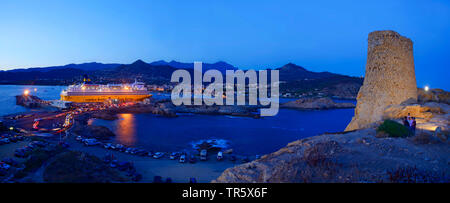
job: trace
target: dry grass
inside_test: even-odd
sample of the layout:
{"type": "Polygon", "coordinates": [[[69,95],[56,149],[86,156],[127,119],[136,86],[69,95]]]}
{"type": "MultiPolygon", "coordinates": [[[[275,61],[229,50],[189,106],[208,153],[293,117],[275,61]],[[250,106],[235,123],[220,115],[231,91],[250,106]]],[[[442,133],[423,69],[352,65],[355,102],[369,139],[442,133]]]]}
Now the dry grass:
{"type": "Polygon", "coordinates": [[[444,173],[442,174],[431,171],[426,171],[420,170],[415,167],[408,167],[404,168],[400,168],[393,170],[388,171],[387,174],[389,177],[389,181],[392,183],[449,183],[450,181],[450,177],[449,177],[444,173]]]}

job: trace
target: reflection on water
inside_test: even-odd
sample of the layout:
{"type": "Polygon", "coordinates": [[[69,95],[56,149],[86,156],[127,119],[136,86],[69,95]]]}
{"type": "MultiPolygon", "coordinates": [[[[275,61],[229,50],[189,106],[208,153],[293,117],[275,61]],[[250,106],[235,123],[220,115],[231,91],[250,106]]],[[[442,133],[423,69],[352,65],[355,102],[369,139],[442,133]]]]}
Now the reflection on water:
{"type": "Polygon", "coordinates": [[[134,145],[136,141],[135,124],[135,116],[132,114],[119,114],[119,120],[117,124],[116,132],[116,141],[122,144],[127,145],[134,145]]]}
{"type": "Polygon", "coordinates": [[[116,142],[124,144],[128,146],[144,148],[148,150],[168,152],[179,151],[192,150],[192,144],[205,140],[224,140],[229,148],[233,149],[233,153],[244,155],[260,155],[270,153],[286,146],[287,143],[303,138],[321,134],[325,132],[338,132],[343,130],[351,119],[354,113],[354,109],[338,109],[318,111],[303,111],[287,109],[280,109],[279,115],[272,117],[266,117],[258,119],[243,117],[235,117],[211,115],[183,115],[173,118],[169,118],[157,115],[149,114],[119,114],[120,119],[112,121],[98,119],[94,119],[93,125],[101,125],[109,128],[115,132],[117,136],[116,142]],[[130,141],[134,144],[125,144],[130,141]]]}

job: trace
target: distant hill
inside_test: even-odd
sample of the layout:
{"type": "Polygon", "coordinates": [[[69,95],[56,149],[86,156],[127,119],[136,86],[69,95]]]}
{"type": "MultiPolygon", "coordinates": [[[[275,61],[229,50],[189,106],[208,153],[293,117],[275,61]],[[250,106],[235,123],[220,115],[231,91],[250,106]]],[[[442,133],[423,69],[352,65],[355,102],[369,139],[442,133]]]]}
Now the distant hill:
{"type": "Polygon", "coordinates": [[[113,69],[109,69],[96,71],[91,73],[92,78],[96,81],[99,81],[104,83],[109,82],[130,82],[137,78],[148,83],[153,83],[160,84],[169,82],[172,74],[177,68],[167,65],[163,65],[151,64],[145,62],[141,60],[138,60],[130,64],[121,65],[113,69]]]}
{"type": "Polygon", "coordinates": [[[70,68],[73,69],[77,69],[85,71],[91,71],[108,69],[112,69],[117,67],[121,65],[122,64],[106,64],[94,62],[89,62],[91,63],[74,64],[70,64],[62,66],[41,67],[31,68],[10,70],[10,72],[30,72],[35,71],[46,72],[59,69],[66,69],[70,68]]]}
{"type": "Polygon", "coordinates": [[[302,67],[291,63],[289,63],[279,68],[278,67],[280,79],[280,92],[285,93],[291,93],[292,95],[315,96],[319,95],[324,96],[332,96],[349,99],[354,99],[357,95],[360,87],[362,86],[363,78],[353,77],[327,72],[315,72],[309,71],[302,67]]]}
{"type": "MultiPolygon", "coordinates": [[[[138,60],[130,64],[106,64],[98,63],[70,64],[63,66],[58,66],[43,68],[20,69],[5,71],[0,71],[0,84],[62,85],[66,85],[81,82],[83,74],[88,74],[92,80],[98,83],[111,83],[132,82],[136,78],[149,84],[169,84],[172,73],[178,69],[184,69],[193,74],[194,63],[190,63],[158,61],[147,63],[141,60],[138,60]]],[[[334,96],[344,98],[355,98],[363,81],[362,78],[353,77],[327,72],[313,72],[293,63],[289,63],[279,68],[278,67],[280,79],[280,93],[289,93],[294,96],[334,96]]],[[[223,73],[227,70],[237,70],[237,68],[225,62],[221,62],[211,63],[213,64],[203,63],[203,71],[217,69],[223,73]]]]}
{"type": "MultiPolygon", "coordinates": [[[[208,63],[202,63],[202,70],[204,71],[212,69],[220,70],[218,71],[224,72],[227,70],[237,70],[236,66],[235,68],[234,66],[222,61],[217,62],[212,64],[208,63]]],[[[185,63],[174,61],[167,62],[163,60],[159,60],[161,61],[157,61],[150,63],[150,65],[165,66],[170,66],[175,68],[184,69],[193,69],[194,67],[194,63],[185,63]]]]}
{"type": "Polygon", "coordinates": [[[77,81],[81,81],[83,75],[90,72],[79,69],[69,68],[59,68],[57,69],[47,70],[43,71],[40,69],[36,70],[20,71],[0,71],[0,84],[7,84],[30,85],[64,85],[71,84],[77,81]]]}
{"type": "Polygon", "coordinates": [[[292,81],[308,79],[318,79],[329,78],[338,76],[342,76],[341,75],[327,72],[315,72],[309,71],[302,67],[292,63],[289,63],[279,68],[276,69],[280,71],[280,80],[285,81],[292,81]]]}

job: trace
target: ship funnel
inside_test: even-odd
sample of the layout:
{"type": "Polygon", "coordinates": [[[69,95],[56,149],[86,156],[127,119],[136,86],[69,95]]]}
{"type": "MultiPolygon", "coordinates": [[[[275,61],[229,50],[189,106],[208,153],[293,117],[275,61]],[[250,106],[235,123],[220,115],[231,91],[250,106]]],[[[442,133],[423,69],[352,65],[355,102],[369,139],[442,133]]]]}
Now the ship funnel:
{"type": "Polygon", "coordinates": [[[84,74],[83,78],[83,82],[87,84],[90,84],[91,83],[91,79],[89,78],[87,74],[84,74]]]}

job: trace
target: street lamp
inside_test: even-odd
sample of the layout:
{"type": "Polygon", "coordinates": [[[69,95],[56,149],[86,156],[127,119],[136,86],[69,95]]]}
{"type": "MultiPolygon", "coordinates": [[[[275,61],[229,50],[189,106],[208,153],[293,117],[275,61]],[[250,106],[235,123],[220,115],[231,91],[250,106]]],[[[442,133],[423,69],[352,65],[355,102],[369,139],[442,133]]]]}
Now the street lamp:
{"type": "Polygon", "coordinates": [[[424,88],[424,89],[427,93],[429,90],[429,86],[427,84],[424,88]]]}

